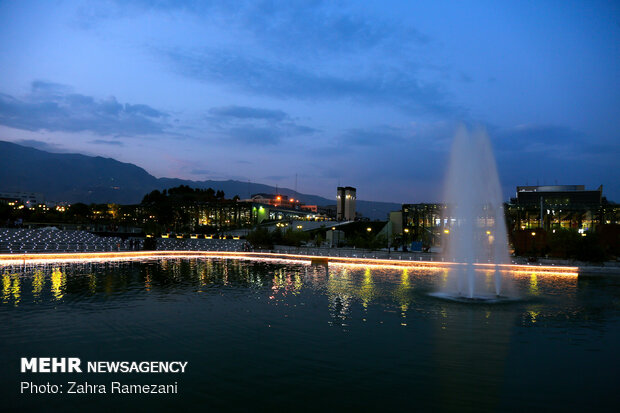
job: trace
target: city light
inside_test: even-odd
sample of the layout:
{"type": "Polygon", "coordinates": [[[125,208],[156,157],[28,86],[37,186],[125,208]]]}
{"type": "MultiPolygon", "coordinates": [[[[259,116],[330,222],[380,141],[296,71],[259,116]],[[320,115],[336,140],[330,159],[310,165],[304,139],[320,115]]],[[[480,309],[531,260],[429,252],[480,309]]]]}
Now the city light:
{"type": "MultiPolygon", "coordinates": [[[[422,269],[437,269],[465,265],[461,263],[449,262],[419,261],[344,257],[319,256],[300,254],[248,252],[200,251],[128,251],[126,252],[115,252],[36,254],[0,254],[0,265],[15,265],[16,263],[43,264],[55,262],[94,262],[124,260],[141,260],[149,258],[163,258],[167,257],[182,258],[202,257],[209,258],[221,258],[291,262],[306,264],[310,264],[312,260],[320,259],[328,261],[329,265],[360,265],[384,268],[399,268],[410,267],[422,269]]],[[[475,267],[480,270],[497,269],[518,274],[558,275],[576,277],[579,271],[579,267],[530,265],[475,263],[475,267]]]]}

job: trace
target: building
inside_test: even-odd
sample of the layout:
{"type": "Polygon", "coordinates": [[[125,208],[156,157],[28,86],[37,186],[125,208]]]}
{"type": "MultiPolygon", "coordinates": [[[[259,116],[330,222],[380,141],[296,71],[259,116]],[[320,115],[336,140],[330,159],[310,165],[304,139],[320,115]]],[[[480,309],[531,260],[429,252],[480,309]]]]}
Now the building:
{"type": "Polygon", "coordinates": [[[39,193],[31,192],[0,192],[0,198],[4,203],[15,202],[20,203],[28,207],[32,207],[39,204],[44,204],[44,198],[43,194],[39,193]]]}
{"type": "Polygon", "coordinates": [[[337,213],[337,204],[332,204],[334,205],[319,206],[317,210],[318,214],[324,216],[329,219],[336,219],[337,213]]]}
{"type": "Polygon", "coordinates": [[[356,212],[356,188],[352,187],[337,187],[337,220],[342,221],[342,220],[351,221],[355,220],[356,212]]]}
{"type": "Polygon", "coordinates": [[[317,213],[318,209],[317,205],[307,205],[299,200],[282,194],[275,194],[257,193],[259,194],[254,194],[248,199],[241,200],[238,202],[249,202],[289,209],[300,210],[317,213]]]}
{"type": "Polygon", "coordinates": [[[452,222],[447,215],[447,210],[444,204],[426,203],[421,203],[417,204],[402,204],[401,217],[398,217],[398,213],[390,213],[390,220],[401,225],[404,239],[406,243],[411,242],[419,242],[426,246],[431,246],[440,245],[445,230],[449,228],[452,222]]]}
{"type": "Polygon", "coordinates": [[[569,228],[587,231],[601,224],[615,224],[620,223],[618,214],[620,210],[619,205],[609,202],[603,195],[603,189],[602,185],[593,190],[586,189],[584,185],[557,185],[553,186],[517,186],[516,195],[507,206],[507,220],[511,231],[538,228],[548,230],[556,228],[569,228]]]}

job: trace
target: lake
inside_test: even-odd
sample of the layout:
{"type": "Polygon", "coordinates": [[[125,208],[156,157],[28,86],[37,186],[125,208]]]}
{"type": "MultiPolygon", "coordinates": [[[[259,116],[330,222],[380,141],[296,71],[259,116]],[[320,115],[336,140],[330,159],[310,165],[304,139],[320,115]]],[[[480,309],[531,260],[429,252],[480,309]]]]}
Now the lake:
{"type": "Polygon", "coordinates": [[[2,278],[0,349],[2,409],[25,411],[103,411],[135,409],[156,411],[198,409],[205,411],[394,411],[611,411],[617,408],[620,365],[620,277],[589,278],[531,273],[515,274],[514,283],[518,301],[492,304],[451,302],[430,296],[447,278],[447,270],[376,267],[360,265],[311,265],[299,262],[205,258],[175,258],[94,263],[56,264],[0,267],[2,278]],[[88,361],[187,361],[185,373],[20,373],[20,357],[79,357],[84,368],[88,361]],[[109,385],[114,381],[124,384],[176,384],[176,394],[111,394],[109,385]],[[63,384],[63,394],[20,393],[21,382],[63,384]],[[107,394],[67,394],[68,382],[106,385],[107,394]]]}

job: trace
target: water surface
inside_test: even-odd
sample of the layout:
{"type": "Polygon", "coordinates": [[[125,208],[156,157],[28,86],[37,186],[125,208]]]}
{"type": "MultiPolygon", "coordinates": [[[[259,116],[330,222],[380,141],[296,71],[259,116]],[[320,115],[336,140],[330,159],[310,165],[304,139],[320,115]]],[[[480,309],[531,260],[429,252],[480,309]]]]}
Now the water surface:
{"type": "Polygon", "coordinates": [[[235,411],[398,410],[415,411],[610,411],[617,408],[620,330],[620,283],[617,278],[584,278],[530,274],[517,276],[514,287],[523,300],[502,304],[467,304],[441,300],[427,295],[448,279],[446,271],[369,268],[361,266],[315,266],[277,262],[196,258],[2,268],[2,294],[0,304],[0,350],[2,409],[26,411],[109,411],[113,409],[235,411]],[[19,357],[79,357],[83,360],[181,360],[189,362],[186,374],[19,374],[19,357]],[[178,395],[21,395],[18,384],[22,381],[62,383],[69,380],[96,383],[165,383],[178,382],[178,395]]]}

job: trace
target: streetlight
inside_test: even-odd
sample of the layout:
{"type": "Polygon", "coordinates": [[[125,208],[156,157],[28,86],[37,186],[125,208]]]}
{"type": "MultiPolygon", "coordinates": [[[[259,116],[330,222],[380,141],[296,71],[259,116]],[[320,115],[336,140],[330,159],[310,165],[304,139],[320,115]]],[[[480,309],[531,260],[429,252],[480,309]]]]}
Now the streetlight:
{"type": "Polygon", "coordinates": [[[372,231],[372,228],[371,227],[367,227],[367,231],[370,232],[372,231]]]}

